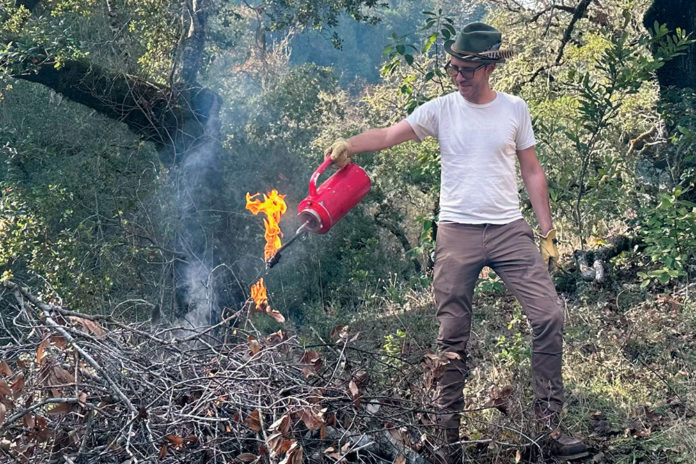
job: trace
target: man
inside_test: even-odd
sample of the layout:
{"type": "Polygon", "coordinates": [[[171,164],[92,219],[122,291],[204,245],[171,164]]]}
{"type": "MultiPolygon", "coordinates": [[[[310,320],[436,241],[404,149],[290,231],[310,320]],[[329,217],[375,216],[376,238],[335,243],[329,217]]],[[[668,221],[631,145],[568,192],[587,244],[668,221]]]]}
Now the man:
{"type": "Polygon", "coordinates": [[[456,353],[460,358],[449,362],[439,383],[437,405],[439,412],[438,419],[446,445],[441,448],[439,458],[443,463],[461,462],[461,446],[456,444],[459,438],[459,413],[463,406],[466,347],[470,335],[471,305],[475,283],[482,268],[488,266],[495,270],[522,305],[533,330],[532,366],[535,415],[546,431],[543,441],[554,455],[562,459],[576,459],[587,455],[587,448],[580,441],[562,433],[558,428],[563,401],[561,370],[563,309],[547,270],[559,257],[549,206],[546,177],[535,155],[535,140],[526,103],[520,98],[493,90],[488,81],[497,64],[512,54],[500,49],[502,33],[490,26],[479,22],[466,25],[454,40],[444,45],[451,59],[445,67],[459,90],[423,104],[405,119],[390,127],[369,130],[346,140],[338,140],[327,152],[338,168],[343,167],[353,154],[380,150],[411,140],[420,141],[429,135],[438,139],[441,153],[441,175],[440,210],[433,284],[439,324],[438,344],[441,351],[456,353]],[[522,217],[519,206],[515,157],[519,163],[522,178],[537,218],[541,234],[541,255],[536,248],[532,230],[522,217]]]}

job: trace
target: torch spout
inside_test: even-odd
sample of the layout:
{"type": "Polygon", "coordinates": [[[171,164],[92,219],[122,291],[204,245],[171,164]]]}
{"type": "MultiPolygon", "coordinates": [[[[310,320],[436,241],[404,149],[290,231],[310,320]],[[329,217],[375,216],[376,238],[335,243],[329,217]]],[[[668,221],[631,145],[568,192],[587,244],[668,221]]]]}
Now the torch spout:
{"type": "Polygon", "coordinates": [[[278,263],[281,257],[281,253],[286,249],[299,238],[305,236],[308,232],[309,222],[305,222],[297,229],[294,236],[277,250],[275,254],[270,258],[266,262],[266,270],[270,269],[278,263]]]}

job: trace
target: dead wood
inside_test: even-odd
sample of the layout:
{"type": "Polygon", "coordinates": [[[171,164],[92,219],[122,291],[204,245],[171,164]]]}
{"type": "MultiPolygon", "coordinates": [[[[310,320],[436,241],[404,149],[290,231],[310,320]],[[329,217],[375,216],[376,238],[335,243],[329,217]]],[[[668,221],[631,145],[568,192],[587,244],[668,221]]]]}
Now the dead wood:
{"type": "Polygon", "coordinates": [[[617,236],[612,238],[606,246],[593,250],[576,250],[573,254],[581,280],[603,284],[607,278],[607,267],[610,260],[625,251],[629,250],[639,243],[636,239],[625,236],[617,236]]]}
{"type": "Polygon", "coordinates": [[[346,327],[338,327],[322,345],[306,346],[283,330],[266,336],[254,330],[246,310],[234,312],[222,323],[201,332],[128,323],[105,316],[88,316],[44,300],[9,280],[0,287],[0,299],[11,299],[16,313],[14,343],[4,347],[0,356],[0,461],[49,463],[58,455],[66,462],[84,463],[163,462],[264,462],[285,464],[302,463],[304,458],[320,462],[392,462],[425,463],[434,450],[432,415],[433,375],[447,360],[430,353],[423,364],[358,347],[359,337],[346,327]]]}

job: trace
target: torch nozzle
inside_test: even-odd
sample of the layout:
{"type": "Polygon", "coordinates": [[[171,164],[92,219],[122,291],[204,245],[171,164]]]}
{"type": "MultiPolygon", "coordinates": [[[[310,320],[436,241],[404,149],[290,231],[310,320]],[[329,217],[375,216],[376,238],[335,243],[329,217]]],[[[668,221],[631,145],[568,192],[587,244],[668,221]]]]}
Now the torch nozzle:
{"type": "Polygon", "coordinates": [[[308,232],[307,228],[309,223],[305,222],[297,229],[294,236],[287,242],[279,248],[273,256],[266,261],[266,268],[267,270],[271,268],[277,264],[281,258],[281,254],[285,249],[299,238],[305,236],[308,232]]]}

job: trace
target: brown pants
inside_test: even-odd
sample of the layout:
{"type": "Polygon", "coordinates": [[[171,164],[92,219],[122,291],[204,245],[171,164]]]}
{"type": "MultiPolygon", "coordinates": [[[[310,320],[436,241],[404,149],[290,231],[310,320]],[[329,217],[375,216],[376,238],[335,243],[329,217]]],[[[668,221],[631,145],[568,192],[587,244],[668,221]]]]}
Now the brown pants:
{"type": "Polygon", "coordinates": [[[547,269],[534,242],[532,229],[523,218],[512,223],[501,225],[485,224],[475,225],[448,223],[440,224],[438,229],[434,275],[434,293],[438,309],[437,316],[439,323],[438,343],[440,350],[458,353],[462,358],[448,363],[440,382],[436,405],[441,412],[438,422],[445,428],[459,427],[459,413],[462,409],[464,400],[462,391],[466,374],[465,355],[470,332],[473,290],[481,269],[487,265],[496,272],[520,302],[532,328],[532,368],[535,409],[547,412],[560,412],[563,402],[563,388],[561,375],[563,310],[547,269]]]}

